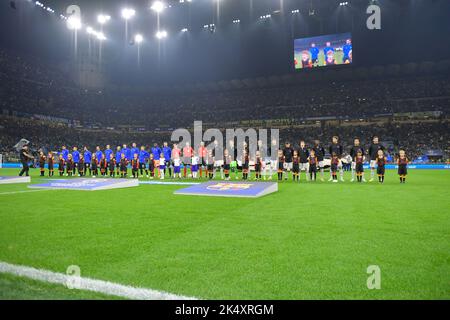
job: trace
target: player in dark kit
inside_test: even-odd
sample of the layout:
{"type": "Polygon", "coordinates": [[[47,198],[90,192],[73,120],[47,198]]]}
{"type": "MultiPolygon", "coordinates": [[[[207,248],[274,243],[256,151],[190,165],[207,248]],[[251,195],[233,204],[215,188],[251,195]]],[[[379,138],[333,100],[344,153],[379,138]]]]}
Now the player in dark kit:
{"type": "MultiPolygon", "coordinates": [[[[338,168],[340,172],[340,179],[343,183],[344,181],[344,172],[343,170],[342,163],[340,160],[342,157],[343,151],[343,147],[339,143],[339,139],[337,136],[333,136],[332,139],[332,143],[329,148],[329,152],[331,155],[335,154],[339,161],[337,166],[337,170],[338,168]]],[[[329,180],[330,181],[334,180],[333,179],[332,175],[329,180]]]]}
{"type": "Polygon", "coordinates": [[[45,168],[46,158],[44,154],[45,153],[41,151],[39,154],[39,164],[40,172],[40,176],[44,176],[45,174],[45,168]]]}
{"type": "Polygon", "coordinates": [[[379,142],[379,140],[378,136],[374,136],[372,140],[372,144],[370,146],[368,152],[369,157],[370,155],[370,161],[371,177],[370,182],[374,180],[375,171],[375,167],[377,162],[377,157],[379,149],[380,150],[385,151],[384,145],[383,147],[379,142]]]}
{"type": "Polygon", "coordinates": [[[279,150],[278,153],[277,163],[278,163],[278,179],[280,182],[283,178],[283,174],[285,166],[285,158],[282,150],[279,150]]]}
{"type": "Polygon", "coordinates": [[[245,180],[247,180],[249,171],[249,157],[248,152],[244,149],[243,153],[242,162],[242,171],[243,175],[242,179],[245,180]]]}
{"type": "Polygon", "coordinates": [[[58,167],[59,165],[58,171],[59,169],[59,175],[62,176],[64,175],[65,165],[65,161],[62,154],[60,154],[59,156],[59,160],[58,167]]]}
{"type": "Polygon", "coordinates": [[[207,171],[207,175],[210,180],[213,178],[214,170],[214,158],[212,150],[208,150],[207,159],[206,157],[207,171]]]}
{"type": "Polygon", "coordinates": [[[69,154],[68,157],[66,164],[66,172],[68,176],[72,176],[74,171],[74,163],[73,161],[72,154],[69,154]]]}
{"type": "Polygon", "coordinates": [[[312,181],[316,181],[317,172],[317,168],[318,160],[315,154],[314,148],[313,150],[311,150],[308,160],[309,162],[309,170],[310,180],[312,181]]]}
{"type": "MultiPolygon", "coordinates": [[[[225,148],[224,153],[224,163],[223,168],[224,170],[225,180],[230,180],[230,171],[232,159],[227,148],[226,150],[225,148]]],[[[205,163],[206,165],[206,162],[205,163]]]]}
{"type": "Polygon", "coordinates": [[[126,178],[127,174],[128,159],[127,161],[125,154],[126,153],[122,153],[121,155],[120,166],[120,172],[121,178],[126,178]]]}
{"type": "Polygon", "coordinates": [[[78,167],[79,176],[81,177],[85,175],[85,161],[83,155],[80,154],[79,158],[78,167]]]}
{"type": "Polygon", "coordinates": [[[357,138],[354,139],[354,144],[351,149],[350,151],[350,155],[352,159],[351,170],[352,177],[351,182],[353,182],[355,178],[356,164],[356,157],[359,151],[360,152],[361,152],[364,158],[364,149],[361,145],[360,147],[360,140],[357,138]]]}
{"type": "Polygon", "coordinates": [[[294,151],[293,160],[293,180],[295,181],[299,181],[300,165],[300,159],[298,155],[298,151],[294,151]]]}
{"type": "Polygon", "coordinates": [[[139,172],[140,162],[139,164],[138,154],[134,154],[134,157],[131,162],[132,172],[133,178],[139,178],[139,172]]]}
{"type": "Polygon", "coordinates": [[[285,145],[285,148],[283,149],[284,163],[284,171],[286,172],[285,176],[285,180],[287,180],[289,175],[288,172],[290,172],[292,169],[292,161],[293,153],[294,151],[289,142],[288,141],[285,145]]]}
{"type": "Polygon", "coordinates": [[[364,164],[363,166],[364,158],[363,152],[362,150],[358,150],[354,160],[356,173],[357,180],[358,182],[362,182],[364,178],[364,164]]]}
{"type": "Polygon", "coordinates": [[[153,155],[153,153],[151,153],[149,154],[148,165],[148,169],[150,173],[150,179],[154,179],[155,169],[155,163],[153,155]]]}
{"type": "Polygon", "coordinates": [[[387,160],[382,150],[378,150],[377,160],[377,173],[380,184],[384,182],[385,168],[385,167],[387,160]]]}
{"type": "Polygon", "coordinates": [[[111,152],[110,157],[108,164],[109,172],[110,177],[114,178],[115,177],[116,161],[114,157],[114,153],[113,155],[111,152]]]}
{"type": "Polygon", "coordinates": [[[340,160],[339,159],[336,153],[333,153],[332,155],[331,162],[331,166],[330,170],[332,177],[332,181],[337,183],[338,182],[337,177],[337,172],[340,160]]]}
{"type": "Polygon", "coordinates": [[[94,179],[97,175],[98,177],[98,162],[96,154],[92,154],[91,163],[91,170],[92,176],[94,179]]]}
{"type": "Polygon", "coordinates": [[[107,174],[108,162],[107,162],[105,154],[102,154],[102,156],[100,162],[100,172],[102,176],[106,176],[107,174]]]}
{"type": "Polygon", "coordinates": [[[256,152],[255,165],[255,180],[261,180],[262,161],[262,159],[259,151],[256,152]]]}
{"type": "Polygon", "coordinates": [[[47,158],[47,162],[49,173],[49,177],[55,176],[54,175],[54,157],[52,153],[50,152],[49,151],[47,158]]]}
{"type": "Polygon", "coordinates": [[[320,141],[319,140],[315,140],[313,149],[317,158],[318,164],[318,168],[320,169],[321,177],[321,181],[324,181],[324,165],[325,149],[320,145],[320,141]]]}
{"type": "Polygon", "coordinates": [[[307,182],[309,179],[308,175],[309,169],[309,161],[308,163],[309,152],[307,148],[306,149],[305,141],[301,140],[303,141],[300,141],[300,148],[298,149],[298,153],[300,160],[299,170],[300,170],[299,174],[299,178],[300,178],[301,172],[304,171],[305,171],[305,175],[307,182]]]}
{"type": "Polygon", "coordinates": [[[398,174],[400,178],[400,183],[405,183],[406,181],[407,171],[408,159],[404,150],[400,150],[399,153],[399,158],[397,162],[398,166],[398,174]]]}

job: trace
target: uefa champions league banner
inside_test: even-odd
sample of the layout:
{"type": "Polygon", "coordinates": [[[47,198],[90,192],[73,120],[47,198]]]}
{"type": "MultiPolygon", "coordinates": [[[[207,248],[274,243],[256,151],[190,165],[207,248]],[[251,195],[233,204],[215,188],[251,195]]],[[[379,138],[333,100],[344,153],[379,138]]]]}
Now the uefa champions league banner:
{"type": "Polygon", "coordinates": [[[124,188],[135,187],[139,186],[139,181],[136,179],[129,180],[127,179],[109,179],[101,178],[103,179],[81,178],[75,178],[73,179],[55,179],[55,180],[40,184],[29,185],[28,188],[39,189],[55,189],[76,190],[93,191],[115,189],[120,188],[124,188]]]}

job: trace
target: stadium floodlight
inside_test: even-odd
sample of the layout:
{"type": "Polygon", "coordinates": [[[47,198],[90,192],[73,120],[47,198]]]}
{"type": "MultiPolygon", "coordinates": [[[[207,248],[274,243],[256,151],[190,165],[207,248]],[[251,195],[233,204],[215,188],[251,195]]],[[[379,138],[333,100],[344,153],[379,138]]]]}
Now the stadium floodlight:
{"type": "Polygon", "coordinates": [[[134,38],[135,43],[139,44],[143,42],[143,36],[140,34],[136,34],[134,38]]]}
{"type": "Polygon", "coordinates": [[[126,20],[128,20],[134,16],[135,16],[136,12],[134,9],[129,8],[125,8],[123,9],[122,9],[121,13],[122,17],[126,20]]]}
{"type": "Polygon", "coordinates": [[[93,28],[89,26],[86,28],[86,32],[89,34],[93,34],[94,32],[93,28]]]}
{"type": "Polygon", "coordinates": [[[180,32],[188,32],[188,28],[184,28],[180,30],[182,31],[180,32]]]}
{"type": "Polygon", "coordinates": [[[235,19],[234,21],[233,19],[233,24],[239,24],[240,23],[240,19],[235,19]]]}
{"type": "Polygon", "coordinates": [[[98,40],[102,41],[107,39],[105,35],[104,36],[103,32],[100,32],[96,33],[96,35],[98,40]]]}
{"type": "Polygon", "coordinates": [[[339,6],[348,6],[349,3],[347,2],[343,2],[339,3],[339,6]]]}
{"type": "Polygon", "coordinates": [[[153,2],[153,3],[151,7],[151,9],[157,13],[161,13],[165,8],[165,4],[161,1],[157,1],[153,2]]]}
{"type": "Polygon", "coordinates": [[[292,10],[291,13],[294,14],[301,12],[298,10],[300,9],[294,9],[296,10],[292,10]]]}
{"type": "Polygon", "coordinates": [[[99,14],[97,17],[97,19],[98,23],[103,24],[107,23],[111,18],[109,15],[99,14]]]}
{"type": "Polygon", "coordinates": [[[71,15],[67,20],[67,25],[69,29],[73,30],[77,30],[81,29],[82,26],[81,21],[78,17],[71,15]]]}
{"type": "Polygon", "coordinates": [[[157,37],[155,38],[162,39],[167,37],[167,32],[163,30],[164,31],[160,31],[156,32],[155,36],[157,37]]]}

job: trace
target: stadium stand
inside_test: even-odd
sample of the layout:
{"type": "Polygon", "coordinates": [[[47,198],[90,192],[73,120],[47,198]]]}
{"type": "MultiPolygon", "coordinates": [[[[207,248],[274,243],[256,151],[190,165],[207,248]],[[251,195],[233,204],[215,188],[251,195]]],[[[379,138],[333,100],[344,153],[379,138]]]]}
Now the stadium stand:
{"type": "Polygon", "coordinates": [[[231,127],[253,128],[264,127],[281,128],[281,141],[289,140],[296,144],[301,138],[310,143],[317,138],[327,144],[333,134],[339,135],[345,146],[350,146],[354,137],[360,137],[367,145],[373,135],[379,135],[384,143],[389,144],[391,153],[404,147],[413,159],[423,155],[432,150],[442,152],[444,156],[437,161],[448,161],[450,138],[448,134],[450,103],[450,82],[447,72],[429,72],[443,63],[408,64],[403,66],[376,67],[372,72],[355,69],[354,74],[365,74],[359,79],[349,76],[349,70],[334,70],[313,75],[302,74],[303,78],[274,77],[266,79],[251,79],[146,90],[142,88],[121,88],[109,87],[102,90],[87,90],[77,87],[61,69],[33,58],[0,50],[0,81],[4,84],[0,90],[0,106],[2,113],[0,120],[1,139],[0,144],[1,152],[7,155],[13,145],[22,137],[19,132],[28,132],[27,138],[37,148],[56,150],[63,144],[70,146],[117,144],[136,142],[143,145],[170,140],[170,132],[177,127],[191,128],[195,120],[201,119],[206,127],[226,128],[231,127]]]}

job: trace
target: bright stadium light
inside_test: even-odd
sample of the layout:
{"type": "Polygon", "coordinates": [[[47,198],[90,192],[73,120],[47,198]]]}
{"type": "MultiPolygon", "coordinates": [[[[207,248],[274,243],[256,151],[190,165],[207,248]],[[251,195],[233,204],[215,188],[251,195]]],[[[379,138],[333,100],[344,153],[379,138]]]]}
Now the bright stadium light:
{"type": "Polygon", "coordinates": [[[232,21],[234,22],[232,23],[236,24],[239,24],[240,23],[240,19],[236,19],[232,21]]]}
{"type": "Polygon", "coordinates": [[[188,32],[188,28],[184,28],[180,30],[182,31],[180,32],[188,32]]]}
{"type": "Polygon", "coordinates": [[[107,23],[111,18],[109,15],[99,14],[97,17],[97,19],[98,23],[103,24],[107,23]]]}
{"type": "Polygon", "coordinates": [[[121,13],[122,17],[126,20],[128,20],[134,16],[135,16],[136,12],[134,9],[128,8],[124,8],[121,13]]]}
{"type": "Polygon", "coordinates": [[[140,34],[136,34],[134,38],[135,42],[135,43],[139,44],[143,42],[143,36],[140,34]]]}
{"type": "Polygon", "coordinates": [[[96,35],[98,40],[102,41],[107,39],[105,35],[104,36],[103,32],[100,32],[96,33],[96,35]]]}
{"type": "Polygon", "coordinates": [[[89,34],[93,34],[94,32],[93,28],[89,26],[86,28],[86,32],[89,34]]]}
{"type": "Polygon", "coordinates": [[[167,32],[165,31],[159,31],[157,32],[156,32],[155,36],[157,37],[155,38],[162,39],[167,37],[167,32]]]}
{"type": "Polygon", "coordinates": [[[157,13],[161,13],[165,8],[165,4],[161,1],[156,1],[152,4],[151,9],[157,13]]]}
{"type": "Polygon", "coordinates": [[[74,16],[70,16],[67,20],[67,25],[69,29],[73,30],[77,30],[81,29],[82,26],[81,21],[80,19],[74,16]]]}

